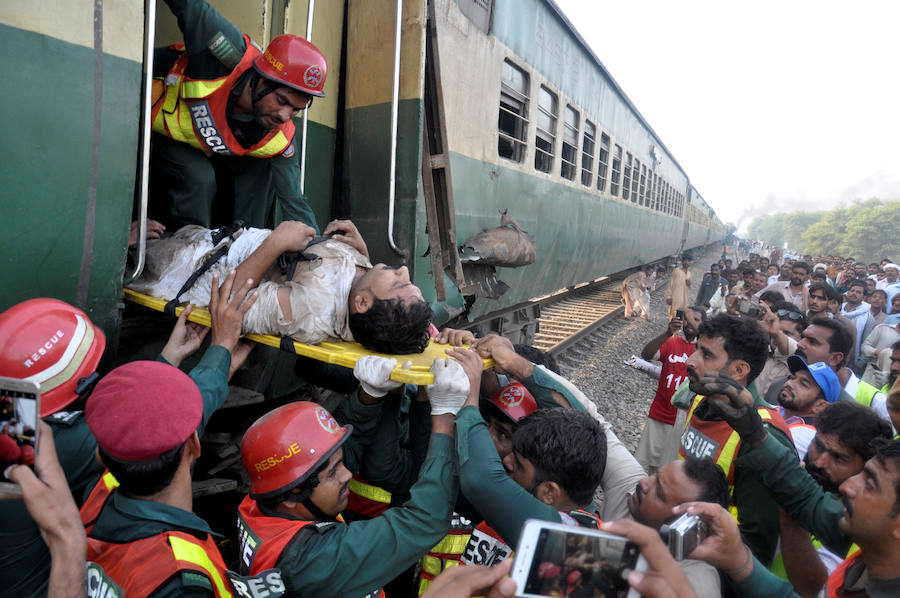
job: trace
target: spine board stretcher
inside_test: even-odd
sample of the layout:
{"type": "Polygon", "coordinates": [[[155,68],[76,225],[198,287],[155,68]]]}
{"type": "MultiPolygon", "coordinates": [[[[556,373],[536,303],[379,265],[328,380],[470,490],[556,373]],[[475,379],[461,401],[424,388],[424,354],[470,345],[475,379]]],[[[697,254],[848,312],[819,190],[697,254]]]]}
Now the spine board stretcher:
{"type": "MultiPolygon", "coordinates": [[[[391,373],[391,380],[417,386],[432,384],[434,380],[430,369],[435,357],[447,358],[445,351],[450,345],[435,343],[432,339],[423,353],[404,355],[393,355],[376,353],[355,342],[337,341],[327,341],[315,346],[294,341],[289,338],[270,335],[249,334],[242,337],[247,340],[278,348],[320,361],[352,368],[358,359],[366,355],[380,355],[397,360],[398,365],[391,373]],[[413,365],[408,369],[404,369],[400,366],[410,360],[413,365]]],[[[161,312],[165,311],[166,299],[154,297],[125,288],[124,293],[125,299],[133,303],[161,312]]],[[[207,307],[194,307],[187,320],[209,327],[211,322],[207,307]]],[[[493,367],[494,363],[492,359],[485,359],[484,370],[493,367]]],[[[186,305],[184,304],[176,308],[176,316],[180,315],[186,305]]]]}

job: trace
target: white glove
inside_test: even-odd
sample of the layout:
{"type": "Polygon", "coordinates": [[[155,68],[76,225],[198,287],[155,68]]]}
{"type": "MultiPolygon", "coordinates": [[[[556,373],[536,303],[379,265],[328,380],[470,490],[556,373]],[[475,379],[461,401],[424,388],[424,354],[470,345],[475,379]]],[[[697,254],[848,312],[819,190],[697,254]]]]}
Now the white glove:
{"type": "Polygon", "coordinates": [[[401,387],[402,383],[390,379],[390,375],[397,364],[397,360],[373,355],[367,355],[360,358],[354,366],[354,376],[361,384],[363,391],[373,397],[382,397],[390,391],[401,387]]]}
{"type": "Polygon", "coordinates": [[[456,415],[464,403],[469,392],[470,386],[468,377],[460,363],[452,359],[436,358],[430,369],[434,376],[434,383],[425,387],[430,402],[432,415],[452,414],[456,415]]]}

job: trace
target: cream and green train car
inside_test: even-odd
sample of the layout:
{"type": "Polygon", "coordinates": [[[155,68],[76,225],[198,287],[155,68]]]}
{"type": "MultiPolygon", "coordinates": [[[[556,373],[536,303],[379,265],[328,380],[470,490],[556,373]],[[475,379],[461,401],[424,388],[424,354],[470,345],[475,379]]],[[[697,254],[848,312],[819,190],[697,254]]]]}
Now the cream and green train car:
{"type": "MultiPolygon", "coordinates": [[[[692,185],[686,172],[554,3],[548,0],[435,0],[425,5],[425,70],[436,74],[423,79],[424,143],[421,172],[413,172],[414,160],[407,154],[408,180],[398,180],[394,235],[421,288],[434,288],[432,273],[441,267],[458,288],[474,289],[467,265],[455,271],[451,254],[468,237],[499,222],[499,214],[504,211],[537,238],[537,258],[534,264],[514,269],[498,269],[497,276],[512,287],[498,299],[477,298],[469,303],[469,319],[489,319],[525,304],[531,298],[711,243],[723,236],[712,225],[716,216],[692,185]],[[428,162],[438,163],[453,203],[442,208],[440,196],[428,203],[428,162]],[[437,235],[426,230],[434,222],[445,226],[437,235]],[[433,137],[440,137],[437,155],[430,155],[433,137]],[[419,188],[413,189],[412,176],[419,176],[419,188]]],[[[366,198],[367,207],[354,203],[354,215],[362,208],[375,216],[367,224],[368,235],[385,238],[387,214],[372,195],[366,198]]],[[[418,49],[420,13],[404,16],[404,48],[418,49]]],[[[412,119],[419,99],[400,80],[412,119]]],[[[400,74],[414,80],[418,61],[409,60],[400,74]]],[[[366,109],[386,108],[386,91],[366,109]]],[[[348,70],[348,88],[354,75],[348,70]]],[[[349,144],[360,142],[350,134],[349,144]]],[[[375,136],[366,143],[381,143],[375,136]]],[[[355,42],[348,34],[348,48],[355,42]]],[[[392,252],[381,246],[384,256],[392,252]]]]}
{"type": "MultiPolygon", "coordinates": [[[[324,53],[329,64],[325,99],[317,99],[307,113],[304,188],[321,226],[334,217],[352,217],[366,238],[374,260],[408,265],[415,281],[435,304],[438,324],[468,308],[469,320],[504,313],[540,295],[716,241],[722,225],[692,186],[686,172],[551,0],[211,0],[211,5],[262,46],[282,32],[309,37],[324,53]],[[511,289],[497,299],[485,298],[493,283],[458,259],[456,247],[481,229],[498,225],[504,211],[537,239],[535,264],[496,272],[511,289]]],[[[0,42],[4,51],[3,73],[8,84],[2,119],[6,150],[1,171],[3,259],[0,310],[31,296],[54,296],[81,306],[115,339],[121,311],[121,285],[132,269],[126,262],[128,231],[141,191],[142,83],[146,46],[158,47],[181,40],[175,20],[164,2],[10,0],[0,4],[0,42]]]]}
{"type": "MultiPolygon", "coordinates": [[[[0,47],[5,58],[1,70],[8,84],[0,120],[6,149],[0,169],[0,245],[3,259],[0,311],[26,298],[42,296],[56,297],[84,308],[106,332],[114,348],[122,309],[122,280],[134,271],[126,259],[130,222],[138,211],[141,182],[142,85],[147,49],[182,41],[175,19],[163,1],[74,0],[67,2],[12,0],[0,4],[0,47]]],[[[261,46],[282,32],[307,36],[307,31],[329,61],[326,98],[317,100],[309,110],[306,135],[305,189],[320,224],[330,220],[340,101],[341,61],[345,3],[274,0],[214,0],[211,4],[261,46]]],[[[302,118],[295,119],[299,136],[303,131],[302,118]]]]}

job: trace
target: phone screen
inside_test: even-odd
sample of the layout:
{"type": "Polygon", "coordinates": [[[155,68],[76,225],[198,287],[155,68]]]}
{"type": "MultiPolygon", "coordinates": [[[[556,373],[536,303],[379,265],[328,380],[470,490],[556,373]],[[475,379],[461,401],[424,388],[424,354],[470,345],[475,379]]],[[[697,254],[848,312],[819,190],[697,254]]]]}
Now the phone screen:
{"type": "Polygon", "coordinates": [[[524,589],[526,594],[545,596],[574,596],[596,598],[625,597],[629,590],[628,583],[620,576],[623,568],[633,568],[639,555],[638,547],[626,539],[573,532],[573,533],[543,528],[539,533],[534,556],[524,589]]]}
{"type": "Polygon", "coordinates": [[[33,465],[38,431],[39,406],[38,391],[29,389],[17,380],[15,384],[4,384],[0,379],[0,435],[5,437],[0,439],[0,473],[13,464],[33,465]]]}

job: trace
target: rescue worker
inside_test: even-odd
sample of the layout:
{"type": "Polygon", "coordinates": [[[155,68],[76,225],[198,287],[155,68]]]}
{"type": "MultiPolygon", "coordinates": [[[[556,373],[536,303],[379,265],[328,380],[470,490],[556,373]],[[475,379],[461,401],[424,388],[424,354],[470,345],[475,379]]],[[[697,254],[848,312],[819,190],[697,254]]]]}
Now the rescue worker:
{"type": "Polygon", "coordinates": [[[723,419],[713,410],[705,396],[693,387],[701,377],[719,372],[728,375],[743,386],[747,386],[757,404],[760,414],[774,438],[793,449],[788,428],[780,414],[761,399],[752,383],[762,370],[768,353],[768,338],[755,320],[720,314],[700,324],[696,350],[688,357],[686,364],[692,390],[697,393],[690,406],[679,452],[679,458],[692,457],[711,460],[717,463],[725,472],[732,490],[733,501],[745,540],[755,555],[767,565],[774,557],[778,536],[778,511],[769,494],[756,478],[742,467],[739,457],[750,448],[741,444],[741,439],[723,419]]]}
{"type": "MultiPolygon", "coordinates": [[[[512,450],[503,460],[493,454],[493,442],[478,408],[478,392],[470,392],[457,418],[457,450],[459,461],[461,490],[486,520],[475,529],[461,559],[462,563],[491,565],[498,564],[510,554],[519,537],[523,523],[530,518],[578,525],[597,526],[600,520],[587,510],[602,477],[606,462],[606,444],[602,425],[587,413],[570,409],[541,409],[520,420],[513,437],[512,450]]],[[[449,354],[462,360],[466,358],[463,350],[453,349],[449,354]]]]}
{"type": "MultiPolygon", "coordinates": [[[[751,392],[727,375],[716,373],[699,378],[694,384],[697,391],[707,395],[712,407],[740,436],[748,448],[741,457],[741,465],[758,477],[780,506],[805,529],[815,535],[823,545],[838,554],[846,554],[852,542],[861,550],[852,552],[828,578],[824,594],[829,597],[850,596],[895,596],[900,594],[900,497],[900,441],[875,441],[874,456],[865,462],[861,471],[845,480],[840,486],[841,499],[827,493],[802,467],[793,449],[773,437],[772,428],[764,425],[751,392]]],[[[745,566],[733,566],[744,557],[730,563],[711,562],[728,570],[740,596],[788,596],[794,594],[780,591],[783,583],[767,571],[749,554],[745,566]]],[[[713,541],[719,553],[728,554],[721,542],[713,541]]],[[[694,556],[708,558],[698,550],[694,556]]]]}
{"type": "Polygon", "coordinates": [[[98,455],[118,486],[106,493],[106,480],[101,480],[82,508],[82,519],[89,527],[87,559],[103,568],[94,583],[99,587],[107,587],[111,596],[232,596],[226,569],[208,524],[192,513],[191,468],[200,455],[199,432],[208,419],[209,410],[197,386],[188,375],[167,364],[150,361],[135,361],[114,369],[99,382],[88,401],[84,417],[98,444],[98,455]],[[88,519],[100,503],[99,516],[92,522],[88,519]]]}
{"type": "MultiPolygon", "coordinates": [[[[431,407],[431,444],[417,482],[410,489],[411,500],[370,520],[344,524],[339,514],[348,504],[350,473],[343,464],[342,445],[352,436],[350,427],[341,427],[322,406],[306,402],[292,403],[276,409],[257,421],[246,432],[241,447],[243,463],[251,479],[250,493],[239,506],[240,569],[245,574],[256,576],[277,567],[286,596],[312,595],[373,596],[382,594],[381,587],[411,565],[445,534],[457,491],[453,459],[454,416],[472,390],[477,391],[482,362],[475,354],[465,353],[466,361],[436,359],[432,367],[436,381],[426,389],[431,407]]],[[[390,380],[390,369],[383,361],[375,361],[364,373],[356,372],[368,394],[387,393],[396,383],[390,380]]]]}
{"type": "Polygon", "coordinates": [[[318,230],[314,215],[300,187],[300,168],[293,118],[317,97],[323,97],[327,70],[325,58],[316,46],[297,36],[286,34],[274,38],[263,53],[249,39],[203,0],[166,0],[184,36],[184,44],[157,50],[155,60],[154,102],[152,112],[151,177],[153,189],[156,217],[174,231],[188,223],[211,227],[214,200],[233,195],[234,211],[221,217],[225,225],[238,220],[255,227],[266,227],[276,196],[282,209],[283,219],[301,221],[318,230]],[[234,180],[230,188],[222,188],[228,179],[234,180]]]}

